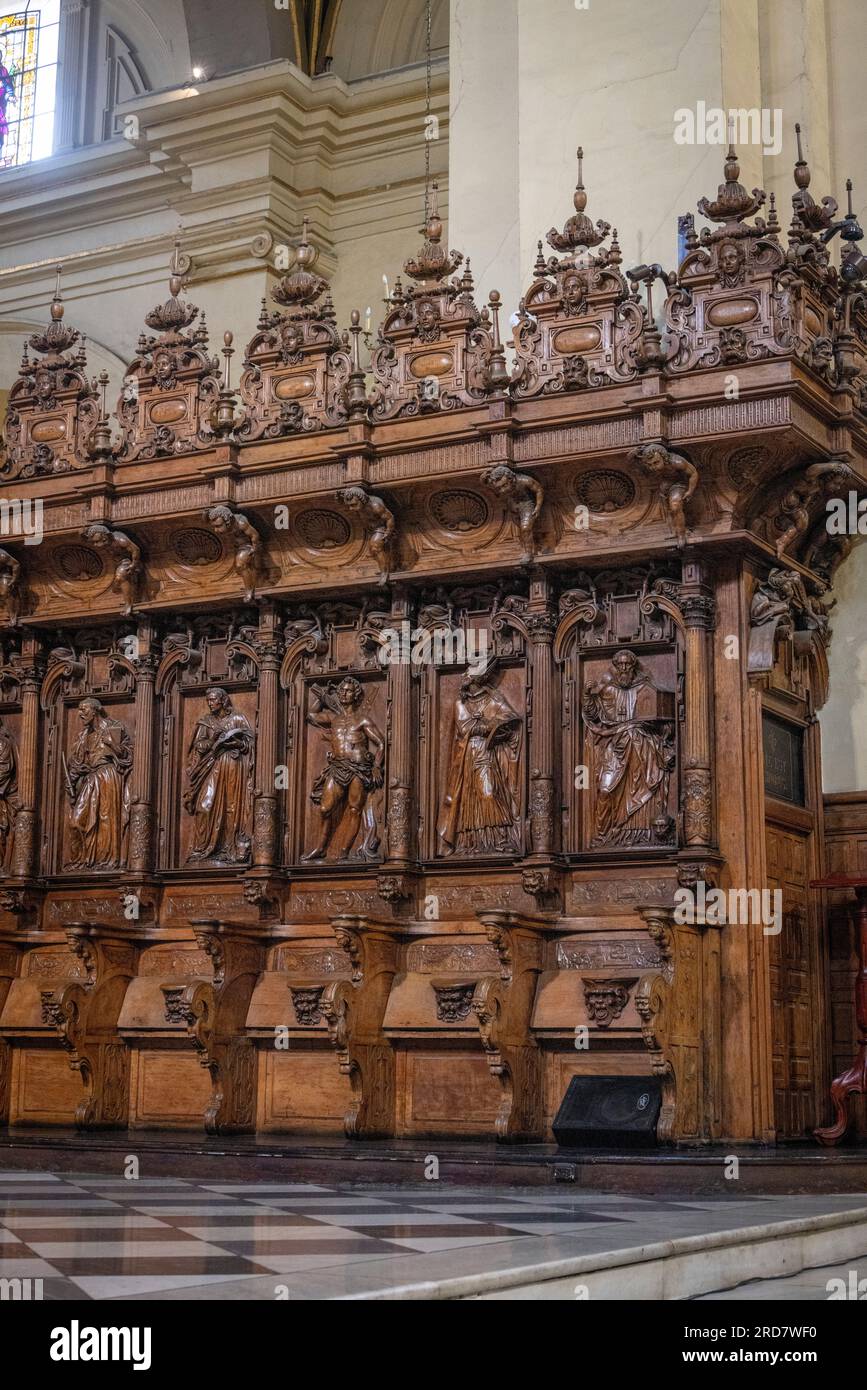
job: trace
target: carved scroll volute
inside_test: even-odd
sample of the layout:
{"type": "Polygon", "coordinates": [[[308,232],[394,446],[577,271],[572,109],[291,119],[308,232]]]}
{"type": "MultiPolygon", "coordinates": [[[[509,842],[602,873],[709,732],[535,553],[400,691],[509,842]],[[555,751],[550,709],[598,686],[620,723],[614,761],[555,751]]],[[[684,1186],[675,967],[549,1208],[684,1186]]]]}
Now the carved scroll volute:
{"type": "Polygon", "coordinates": [[[364,917],[343,915],[332,919],[332,928],[339,945],[349,955],[352,967],[352,983],[340,982],[328,987],[322,996],[321,1008],[328,1024],[331,1041],[337,1052],[340,1071],[351,1078],[352,1099],[343,1120],[347,1137],[382,1137],[394,1134],[396,1098],[393,1049],[381,1030],[393,979],[400,966],[402,932],[399,927],[364,917]]]}
{"type": "Polygon", "coordinates": [[[473,1008],[479,1023],[481,1042],[487,1054],[491,1071],[502,1087],[503,1098],[496,1122],[496,1137],[503,1141],[527,1140],[541,1137],[543,1131],[541,1055],[530,1025],[539,977],[544,965],[545,934],[556,923],[556,917],[534,917],[503,910],[489,910],[476,914],[500,960],[500,979],[480,982],[473,1000],[473,1008]]]}
{"type": "Polygon", "coordinates": [[[657,1137],[675,1140],[716,1138],[721,1131],[720,1104],[721,1033],[720,1014],[720,930],[705,924],[696,912],[694,921],[681,921],[673,909],[639,905],[636,909],[663,958],[662,970],[641,978],[634,999],[642,1022],[644,1042],[650,1051],[654,1073],[663,1078],[663,1108],[657,1137]]]}
{"type": "Polygon", "coordinates": [[[80,1074],[85,1093],[75,1110],[76,1127],[83,1130],[124,1127],[128,1122],[129,1100],[129,1049],[116,1033],[117,1022],[129,982],[136,970],[136,945],[128,939],[87,923],[72,923],[65,929],[70,952],[83,962],[86,972],[86,982],[72,981],[64,986],[57,1001],[56,1024],[61,1043],[69,1054],[70,1067],[80,1074]]]}
{"type": "Polygon", "coordinates": [[[189,1035],[211,1077],[212,1095],[204,1117],[205,1131],[215,1134],[245,1133],[255,1129],[255,1115],[257,1055],[254,1041],[245,1035],[246,1017],[255,984],[264,966],[264,947],[258,932],[246,924],[223,923],[210,919],[191,922],[197,945],[210,956],[214,970],[213,981],[198,982],[187,987],[183,1001],[183,1009],[189,1035]]]}

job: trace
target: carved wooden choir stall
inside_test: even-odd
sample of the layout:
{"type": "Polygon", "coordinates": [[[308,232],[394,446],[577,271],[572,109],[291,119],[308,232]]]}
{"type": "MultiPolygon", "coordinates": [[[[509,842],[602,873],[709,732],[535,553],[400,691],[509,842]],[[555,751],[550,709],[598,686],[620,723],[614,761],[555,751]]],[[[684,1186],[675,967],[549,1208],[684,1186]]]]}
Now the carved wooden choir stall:
{"type": "Polygon", "coordinates": [[[0,1123],[184,1129],[543,1140],[572,1076],[656,1075],[662,1084],[661,1141],[797,1138],[827,1120],[832,1046],[825,919],[807,885],[824,871],[817,711],[826,695],[829,585],[853,538],[828,532],[827,499],[867,493],[867,302],[858,224],[829,198],[815,203],[799,159],[788,233],[761,191],[745,191],[732,149],[717,196],[698,205],[710,228],[689,227],[680,268],[625,267],[616,232],[589,217],[580,166],[573,215],[541,245],[514,332],[514,367],[507,365],[497,293],[480,309],[468,263],[445,247],[434,195],[421,246],[395,285],[366,370],[359,313],[342,333],[305,224],[293,269],[277,281],[232,389],[230,333],[219,363],[174,258],[168,300],[150,313],[112,423],[58,290],[47,329],[30,336],[10,398],[0,476],[5,525],[0,570],[0,1123]],[[701,910],[700,889],[781,888],[784,929],[716,920],[701,910]],[[45,540],[30,546],[14,518],[41,500],[45,540]],[[693,921],[674,911],[681,887],[697,890],[693,921]],[[835,268],[828,247],[839,231],[844,254],[835,268]]]}

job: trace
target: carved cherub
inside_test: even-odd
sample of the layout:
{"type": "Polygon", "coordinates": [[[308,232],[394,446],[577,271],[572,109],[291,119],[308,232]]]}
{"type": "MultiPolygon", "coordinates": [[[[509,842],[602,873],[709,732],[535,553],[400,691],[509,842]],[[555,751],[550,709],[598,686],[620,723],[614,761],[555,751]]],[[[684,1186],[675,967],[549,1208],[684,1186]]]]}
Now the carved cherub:
{"type": "Polygon", "coordinates": [[[0,549],[0,606],[5,607],[6,613],[6,621],[9,626],[17,625],[20,608],[20,595],[19,586],[21,570],[20,562],[6,550],[0,549]]]}
{"type": "Polygon", "coordinates": [[[381,498],[369,492],[366,484],[357,483],[338,490],[336,499],[349,510],[359,514],[369,534],[370,549],[380,569],[381,582],[385,583],[393,564],[393,555],[396,521],[390,509],[381,498]]]}
{"type": "Polygon", "coordinates": [[[834,480],[849,477],[850,471],[847,465],[838,459],[811,465],[806,469],[803,476],[781,499],[778,512],[773,521],[773,526],[779,533],[775,546],[778,558],[782,558],[785,550],[807,530],[810,524],[810,508],[824,487],[827,496],[828,484],[834,480]]]}
{"type": "Polygon", "coordinates": [[[660,443],[648,443],[632,451],[628,460],[638,464],[659,481],[659,498],[670,519],[679,549],[685,545],[687,533],[686,506],[696,489],[699,481],[699,473],[695,466],[684,457],[668,449],[660,443]]]}
{"type": "Polygon", "coordinates": [[[261,567],[262,553],[262,539],[244,514],[232,511],[227,505],[216,505],[205,511],[205,520],[218,532],[228,536],[235,550],[234,567],[244,586],[244,602],[253,601],[261,567]]]}
{"type": "Polygon", "coordinates": [[[482,474],[482,482],[504,499],[508,510],[517,528],[523,547],[520,563],[531,563],[537,549],[537,525],[544,500],[544,489],[538,481],[528,474],[518,473],[508,464],[503,463],[492,466],[482,474]]]}
{"type": "Polygon", "coordinates": [[[126,534],[99,523],[86,527],[81,536],[85,541],[99,549],[108,549],[116,568],[111,589],[121,596],[121,612],[123,616],[131,616],[143,570],[140,549],[126,534]]]}

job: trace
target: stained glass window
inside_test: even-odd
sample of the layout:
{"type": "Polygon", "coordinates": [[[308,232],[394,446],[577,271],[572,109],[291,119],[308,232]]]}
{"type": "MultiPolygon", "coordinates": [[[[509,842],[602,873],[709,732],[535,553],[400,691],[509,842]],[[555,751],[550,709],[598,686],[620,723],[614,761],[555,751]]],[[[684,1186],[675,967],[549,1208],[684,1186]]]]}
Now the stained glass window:
{"type": "Polygon", "coordinates": [[[52,153],[53,142],[60,0],[26,0],[13,9],[5,9],[0,0],[0,169],[24,164],[52,153]]]}

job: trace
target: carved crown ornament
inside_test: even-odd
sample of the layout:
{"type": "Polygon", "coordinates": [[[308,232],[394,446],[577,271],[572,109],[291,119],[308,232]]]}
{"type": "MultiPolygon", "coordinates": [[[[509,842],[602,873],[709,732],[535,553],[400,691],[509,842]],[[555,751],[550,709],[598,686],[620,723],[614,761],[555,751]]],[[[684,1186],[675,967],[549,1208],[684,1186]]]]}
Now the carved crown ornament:
{"type": "Polygon", "coordinates": [[[360,314],[355,309],[342,332],[306,217],[290,269],[278,278],[244,354],[237,415],[227,377],[232,338],[226,334],[226,369],[209,352],[204,316],[184,294],[184,267],[190,265],[176,241],[170,265],[169,296],[150,311],[115,412],[121,435],[116,448],[98,383],[87,379],[83,336],[65,322],[59,275],[48,327],[31,335],[10,397],[0,478],[34,478],[105,463],[174,458],[228,442],[238,446],[346,427],[350,421],[382,422],[469,407],[508,396],[515,402],[629,382],[650,371],[667,375],[789,356],[832,391],[847,393],[858,410],[867,405],[867,260],[857,249],[863,235],[851,208],[840,218],[835,197],[813,198],[800,128],[790,223],[785,243],[773,196],[744,188],[735,146],[728,146],[717,196],[700,198],[696,211],[713,225],[698,231],[689,218],[683,259],[675,272],[651,263],[625,269],[616,230],[590,213],[581,147],[571,216],[547,233],[548,257],[540,244],[531,283],[519,306],[513,334],[514,368],[507,368],[497,291],[479,308],[469,261],[446,246],[436,184],[430,187],[421,244],[387,294],[384,320],[374,334],[369,368],[362,363],[360,314]],[[839,268],[831,264],[830,245],[836,235],[844,246],[839,268]]]}

